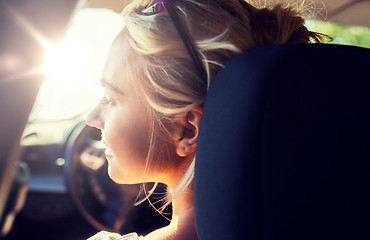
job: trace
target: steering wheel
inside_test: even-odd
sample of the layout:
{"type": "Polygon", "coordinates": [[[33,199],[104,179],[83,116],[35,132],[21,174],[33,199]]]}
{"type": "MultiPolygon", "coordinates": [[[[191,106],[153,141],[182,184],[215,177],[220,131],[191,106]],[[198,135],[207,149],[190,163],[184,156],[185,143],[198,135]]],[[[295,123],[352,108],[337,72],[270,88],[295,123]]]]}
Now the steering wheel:
{"type": "MultiPolygon", "coordinates": [[[[112,181],[107,173],[108,165],[104,153],[105,147],[100,141],[101,134],[100,130],[87,126],[84,122],[80,122],[74,129],[67,143],[65,154],[66,166],[65,171],[68,189],[77,208],[85,219],[98,230],[103,230],[124,233],[134,231],[143,234],[168,224],[168,220],[156,212],[154,208],[150,207],[147,201],[138,206],[133,206],[137,198],[140,191],[140,184],[131,185],[125,184],[118,184],[112,181]]],[[[160,185],[158,192],[164,193],[165,186],[160,185]]],[[[171,212],[170,208],[165,212],[171,212]]]]}

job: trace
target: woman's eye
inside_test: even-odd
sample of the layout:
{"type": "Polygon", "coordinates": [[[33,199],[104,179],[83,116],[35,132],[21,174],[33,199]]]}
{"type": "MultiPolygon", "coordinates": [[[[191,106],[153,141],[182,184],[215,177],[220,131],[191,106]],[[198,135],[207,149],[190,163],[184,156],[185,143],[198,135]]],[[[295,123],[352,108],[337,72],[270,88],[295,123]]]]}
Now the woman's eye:
{"type": "Polygon", "coordinates": [[[109,99],[105,96],[104,95],[100,101],[101,104],[105,106],[112,106],[113,105],[113,101],[109,99]]]}

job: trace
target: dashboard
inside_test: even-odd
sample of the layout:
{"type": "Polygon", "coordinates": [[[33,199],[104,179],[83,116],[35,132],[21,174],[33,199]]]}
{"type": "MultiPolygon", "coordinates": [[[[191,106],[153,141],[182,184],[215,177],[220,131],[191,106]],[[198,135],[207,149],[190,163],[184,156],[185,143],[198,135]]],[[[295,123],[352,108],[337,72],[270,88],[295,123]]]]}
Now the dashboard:
{"type": "MultiPolygon", "coordinates": [[[[129,185],[114,183],[107,174],[107,164],[104,154],[105,147],[100,141],[101,131],[87,126],[80,115],[74,118],[61,120],[30,122],[26,127],[21,143],[23,151],[21,161],[27,165],[30,171],[30,177],[26,202],[15,222],[14,228],[9,235],[9,239],[28,237],[35,234],[40,239],[82,239],[90,236],[100,230],[119,232],[123,234],[134,231],[140,234],[145,234],[157,228],[168,225],[172,210],[170,206],[161,214],[156,211],[160,206],[160,202],[153,205],[165,192],[166,186],[158,183],[154,200],[150,199],[139,205],[134,206],[135,202],[143,197],[143,193],[139,194],[142,184],[129,185]]],[[[152,187],[154,183],[147,183],[147,190],[152,187]]]]}

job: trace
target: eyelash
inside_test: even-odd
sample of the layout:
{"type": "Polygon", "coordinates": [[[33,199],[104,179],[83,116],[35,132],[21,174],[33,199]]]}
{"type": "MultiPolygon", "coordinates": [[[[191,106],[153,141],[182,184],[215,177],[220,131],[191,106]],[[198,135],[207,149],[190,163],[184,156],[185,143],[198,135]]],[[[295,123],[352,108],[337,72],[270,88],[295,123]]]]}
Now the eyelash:
{"type": "Polygon", "coordinates": [[[113,105],[113,101],[110,100],[105,96],[104,95],[100,101],[100,103],[104,106],[109,106],[113,105]]]}

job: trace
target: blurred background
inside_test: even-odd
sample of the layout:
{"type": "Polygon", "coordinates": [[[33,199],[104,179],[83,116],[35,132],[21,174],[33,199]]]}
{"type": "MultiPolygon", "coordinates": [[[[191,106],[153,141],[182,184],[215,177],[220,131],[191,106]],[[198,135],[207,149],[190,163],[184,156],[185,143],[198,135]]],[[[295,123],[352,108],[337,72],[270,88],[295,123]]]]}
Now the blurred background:
{"type": "MultiPolygon", "coordinates": [[[[8,1],[0,0],[1,33],[0,38],[0,106],[2,113],[0,125],[9,131],[2,131],[0,177],[0,205],[1,229],[5,226],[2,239],[83,239],[102,229],[126,233],[132,231],[137,231],[144,234],[154,228],[168,224],[169,215],[161,216],[147,202],[137,207],[132,206],[136,199],[140,186],[118,186],[110,181],[106,173],[106,163],[102,154],[103,148],[99,143],[100,132],[84,126],[84,117],[102,96],[102,90],[99,80],[109,48],[114,38],[124,24],[120,13],[124,6],[133,0],[87,0],[83,1],[65,0],[35,0],[31,1],[19,0],[8,1]],[[19,185],[28,190],[22,194],[10,194],[15,186],[12,180],[19,177],[19,185]],[[21,176],[13,174],[18,167],[19,160],[23,163],[24,171],[21,176]],[[32,107],[34,97],[25,98],[26,93],[32,90],[34,95],[38,94],[32,109],[23,109],[32,107]],[[17,145],[20,141],[22,146],[9,153],[13,145],[17,145]],[[10,109],[20,111],[22,115],[12,115],[10,109]],[[15,89],[9,92],[8,87],[13,84],[15,89]],[[18,116],[22,116],[24,121],[17,122],[18,116]],[[17,208],[10,203],[13,201],[18,204],[17,208]],[[11,99],[5,99],[9,94],[11,99]]],[[[308,28],[331,36],[334,40],[328,43],[352,45],[370,48],[370,0],[325,0],[323,1],[305,1],[309,5],[308,13],[313,17],[305,23],[308,28]]],[[[166,187],[160,185],[158,195],[154,193],[152,202],[157,202],[166,187]]]]}

